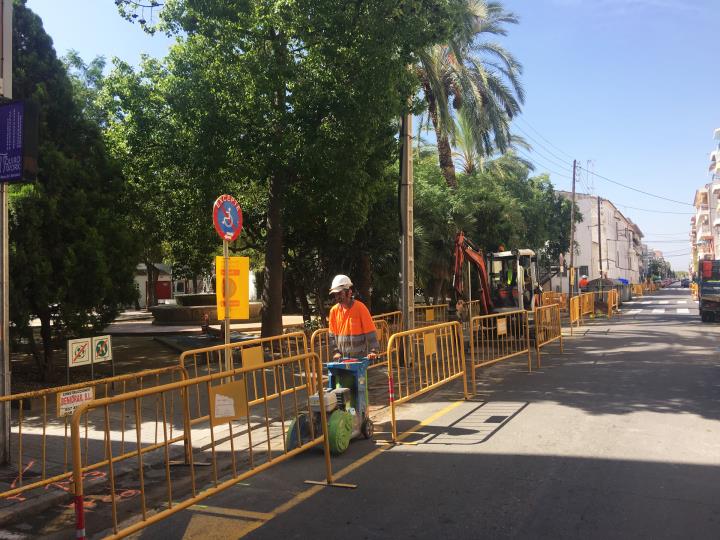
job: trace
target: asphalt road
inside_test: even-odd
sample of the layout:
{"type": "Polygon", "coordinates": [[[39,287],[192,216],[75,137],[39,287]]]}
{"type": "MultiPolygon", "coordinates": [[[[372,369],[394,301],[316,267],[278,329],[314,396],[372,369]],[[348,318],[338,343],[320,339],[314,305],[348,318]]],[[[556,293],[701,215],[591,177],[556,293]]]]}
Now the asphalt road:
{"type": "Polygon", "coordinates": [[[357,483],[356,490],[303,485],[303,479],[322,477],[322,456],[310,451],[138,534],[144,538],[340,538],[345,539],[398,538],[634,538],[720,538],[720,350],[717,340],[720,324],[702,324],[687,289],[667,289],[624,305],[622,317],[585,327],[565,341],[565,354],[550,350],[543,354],[543,368],[528,374],[521,359],[480,371],[474,400],[460,401],[459,386],[445,388],[401,409],[404,429],[426,422],[395,448],[358,440],[333,466],[343,482],[357,483]]]}

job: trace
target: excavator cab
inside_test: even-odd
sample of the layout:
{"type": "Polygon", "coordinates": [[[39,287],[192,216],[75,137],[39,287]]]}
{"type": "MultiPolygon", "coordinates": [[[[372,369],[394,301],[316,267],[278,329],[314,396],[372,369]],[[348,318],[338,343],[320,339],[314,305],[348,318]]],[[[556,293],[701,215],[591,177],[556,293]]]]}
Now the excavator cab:
{"type": "Polygon", "coordinates": [[[536,297],[539,291],[537,279],[537,258],[535,252],[529,249],[519,249],[508,251],[491,253],[487,255],[487,262],[489,281],[490,296],[497,312],[508,311],[522,309],[532,310],[540,301],[536,302],[536,297]]]}
{"type": "Polygon", "coordinates": [[[468,300],[474,297],[480,300],[480,314],[487,314],[521,309],[532,310],[541,303],[541,289],[538,282],[537,257],[532,249],[521,249],[485,254],[460,232],[456,235],[453,285],[459,299],[468,300]],[[466,261],[476,267],[480,286],[475,295],[465,294],[463,280],[463,266],[466,261]]]}

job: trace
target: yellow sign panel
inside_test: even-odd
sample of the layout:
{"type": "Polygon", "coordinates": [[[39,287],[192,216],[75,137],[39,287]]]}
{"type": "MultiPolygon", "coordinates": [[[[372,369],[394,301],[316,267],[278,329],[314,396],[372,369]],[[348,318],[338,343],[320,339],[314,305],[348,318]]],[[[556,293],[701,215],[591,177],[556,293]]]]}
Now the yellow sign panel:
{"type": "Polygon", "coordinates": [[[424,346],[424,353],[425,357],[427,357],[437,353],[437,345],[435,332],[431,332],[423,334],[424,346]]]}
{"type": "Polygon", "coordinates": [[[210,387],[209,393],[211,408],[210,406],[211,425],[215,426],[233,421],[248,416],[248,407],[246,390],[244,379],[240,380],[210,387]]]}
{"type": "Polygon", "coordinates": [[[428,308],[430,309],[426,309],[425,315],[426,319],[425,318],[426,322],[429,322],[434,321],[434,309],[432,308],[428,308]]]}
{"type": "MultiPolygon", "coordinates": [[[[230,313],[229,315],[230,319],[249,319],[249,257],[230,257],[229,260],[228,292],[230,313]]],[[[225,319],[225,285],[224,281],[225,271],[224,257],[216,256],[216,281],[217,315],[220,320],[225,319]]]]}

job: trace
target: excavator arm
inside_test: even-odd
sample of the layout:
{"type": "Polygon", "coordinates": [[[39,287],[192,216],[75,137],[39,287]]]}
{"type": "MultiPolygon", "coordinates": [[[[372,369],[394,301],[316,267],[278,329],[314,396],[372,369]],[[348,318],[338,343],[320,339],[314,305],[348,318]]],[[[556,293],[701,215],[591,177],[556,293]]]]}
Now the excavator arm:
{"type": "Polygon", "coordinates": [[[461,231],[456,235],[455,248],[455,257],[453,281],[453,285],[459,298],[465,299],[463,279],[463,265],[466,260],[474,264],[477,270],[480,284],[480,292],[479,297],[482,314],[490,314],[493,308],[493,304],[490,295],[490,289],[489,278],[483,253],[468,240],[461,231]]]}

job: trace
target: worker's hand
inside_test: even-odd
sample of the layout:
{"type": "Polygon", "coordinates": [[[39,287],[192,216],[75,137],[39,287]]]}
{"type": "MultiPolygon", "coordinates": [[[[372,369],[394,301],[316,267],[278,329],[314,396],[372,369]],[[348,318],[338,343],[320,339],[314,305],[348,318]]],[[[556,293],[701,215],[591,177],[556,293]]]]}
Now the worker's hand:
{"type": "Polygon", "coordinates": [[[376,352],[370,352],[367,356],[368,360],[370,360],[371,361],[376,359],[378,355],[377,354],[376,352]]]}
{"type": "Polygon", "coordinates": [[[342,357],[341,353],[337,352],[333,355],[333,360],[338,360],[342,358],[342,357]]]}

